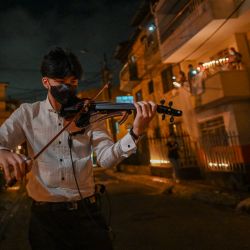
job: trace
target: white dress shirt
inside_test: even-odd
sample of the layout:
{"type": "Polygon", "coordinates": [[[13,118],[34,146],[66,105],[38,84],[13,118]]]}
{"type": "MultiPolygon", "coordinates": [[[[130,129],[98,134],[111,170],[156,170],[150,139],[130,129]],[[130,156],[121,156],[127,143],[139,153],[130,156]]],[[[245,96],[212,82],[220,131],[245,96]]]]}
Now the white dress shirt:
{"type": "MultiPolygon", "coordinates": [[[[50,201],[52,202],[78,200],[79,195],[73,173],[68,142],[68,132],[64,131],[38,158],[33,164],[32,169],[28,174],[27,190],[30,197],[37,201],[50,201]]],[[[82,196],[87,197],[94,193],[93,167],[91,157],[92,150],[96,152],[97,162],[103,167],[111,167],[116,165],[123,159],[136,152],[136,146],[130,134],[125,135],[122,139],[114,143],[108,134],[103,121],[91,125],[87,128],[84,134],[79,134],[73,137],[72,154],[76,172],[76,175],[82,196]]],[[[47,97],[45,101],[28,104],[22,104],[4,123],[0,128],[0,149],[12,149],[26,141],[28,146],[28,150],[29,156],[33,157],[38,152],[63,128],[63,119],[53,109],[47,97]]]]}

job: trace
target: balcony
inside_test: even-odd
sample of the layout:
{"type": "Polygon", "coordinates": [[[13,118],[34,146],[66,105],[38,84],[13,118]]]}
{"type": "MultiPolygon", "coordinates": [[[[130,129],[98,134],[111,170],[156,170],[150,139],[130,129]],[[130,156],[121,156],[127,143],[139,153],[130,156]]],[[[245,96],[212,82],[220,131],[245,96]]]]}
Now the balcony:
{"type": "Polygon", "coordinates": [[[236,100],[245,99],[250,97],[249,72],[244,70],[234,70],[232,71],[221,71],[210,77],[205,81],[205,92],[201,96],[201,100],[196,105],[196,109],[199,110],[208,107],[216,106],[219,104],[230,102],[236,100]]]}
{"type": "Polygon", "coordinates": [[[236,32],[245,32],[244,28],[248,22],[250,14],[249,9],[244,11],[249,13],[247,15],[243,14],[239,18],[235,15],[224,25],[223,34],[215,36],[204,46],[194,53],[189,55],[193,51],[213,33],[225,20],[233,11],[237,5],[237,1],[233,0],[220,1],[214,0],[195,0],[183,2],[181,1],[177,3],[170,8],[168,6],[168,11],[164,13],[163,10],[165,10],[169,1],[164,0],[159,6],[157,11],[156,9],[156,18],[158,22],[160,45],[162,59],[164,63],[172,63],[181,61],[186,57],[191,60],[201,56],[205,51],[214,50],[215,43],[216,45],[223,41],[224,37],[234,34],[236,32]]]}

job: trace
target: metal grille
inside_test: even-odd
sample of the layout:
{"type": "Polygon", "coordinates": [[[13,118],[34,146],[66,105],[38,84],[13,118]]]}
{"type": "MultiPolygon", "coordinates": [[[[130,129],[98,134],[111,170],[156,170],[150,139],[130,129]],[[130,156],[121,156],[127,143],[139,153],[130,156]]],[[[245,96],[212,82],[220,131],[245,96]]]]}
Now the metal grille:
{"type": "Polygon", "coordinates": [[[199,154],[202,166],[209,171],[235,172],[245,173],[245,167],[241,151],[241,148],[239,144],[239,138],[237,134],[233,132],[222,132],[224,133],[211,134],[203,135],[200,141],[199,154]]]}
{"type": "MultiPolygon", "coordinates": [[[[180,158],[180,163],[181,167],[196,167],[198,166],[196,153],[197,149],[197,143],[191,140],[190,136],[185,132],[184,133],[181,129],[177,129],[179,130],[175,133],[175,137],[177,142],[179,146],[179,151],[178,151],[180,158]]],[[[150,154],[151,164],[154,165],[167,165],[169,162],[168,156],[167,141],[167,137],[155,137],[151,138],[148,138],[148,142],[150,150],[150,154]]]]}

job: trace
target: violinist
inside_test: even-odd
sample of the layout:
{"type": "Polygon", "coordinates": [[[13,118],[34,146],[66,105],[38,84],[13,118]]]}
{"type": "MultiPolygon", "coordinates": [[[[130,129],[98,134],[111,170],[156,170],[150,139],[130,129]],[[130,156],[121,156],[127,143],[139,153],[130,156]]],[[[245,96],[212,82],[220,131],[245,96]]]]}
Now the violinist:
{"type": "Polygon", "coordinates": [[[7,181],[11,179],[11,173],[18,180],[22,180],[27,172],[27,195],[32,199],[31,214],[29,226],[29,239],[32,250],[41,249],[55,250],[68,249],[113,249],[107,226],[101,214],[95,193],[95,184],[93,178],[93,168],[91,158],[92,149],[96,152],[98,164],[103,167],[111,167],[117,164],[127,157],[136,152],[136,146],[138,139],[148,126],[155,114],[157,106],[152,102],[139,102],[134,104],[136,108],[136,115],[132,130],[121,139],[114,144],[106,129],[103,121],[91,124],[84,132],[73,123],[34,161],[27,160],[25,156],[14,153],[12,150],[25,141],[28,146],[28,153],[31,158],[64,126],[66,121],[58,114],[62,104],[58,100],[61,94],[70,96],[74,95],[82,75],[82,68],[77,58],[71,51],[58,47],[53,47],[43,58],[41,65],[42,84],[48,91],[46,100],[30,104],[26,103],[22,104],[4,123],[0,128],[0,161],[7,181]]]}

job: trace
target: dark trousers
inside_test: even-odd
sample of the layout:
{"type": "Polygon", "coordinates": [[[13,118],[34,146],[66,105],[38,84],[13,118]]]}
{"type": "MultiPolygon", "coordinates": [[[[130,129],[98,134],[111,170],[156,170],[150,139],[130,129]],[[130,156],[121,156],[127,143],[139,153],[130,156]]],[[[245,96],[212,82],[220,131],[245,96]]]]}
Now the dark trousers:
{"type": "Polygon", "coordinates": [[[86,250],[94,250],[96,249],[109,250],[113,249],[107,226],[98,206],[96,202],[93,204],[85,204],[76,209],[71,209],[52,206],[32,204],[29,232],[29,239],[32,250],[86,250]]]}

